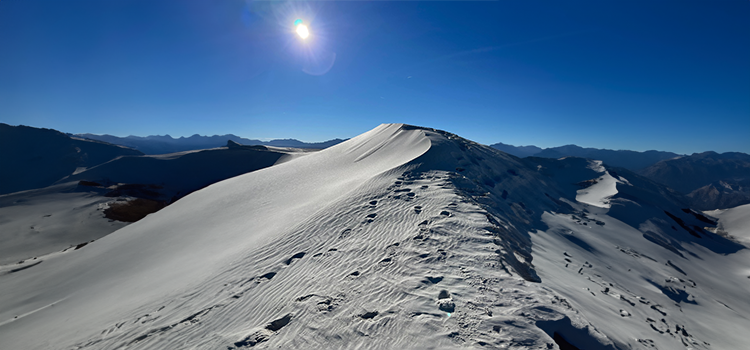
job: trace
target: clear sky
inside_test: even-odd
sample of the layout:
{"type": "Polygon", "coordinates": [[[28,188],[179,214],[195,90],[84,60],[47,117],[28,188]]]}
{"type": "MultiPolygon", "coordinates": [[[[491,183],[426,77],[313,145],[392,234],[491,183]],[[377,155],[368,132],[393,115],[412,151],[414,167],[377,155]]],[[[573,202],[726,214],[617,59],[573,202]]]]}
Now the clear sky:
{"type": "Polygon", "coordinates": [[[233,134],[250,138],[296,138],[307,142],[355,136],[382,123],[401,122],[447,130],[478,142],[550,147],[573,143],[587,147],[640,150],[656,149],[681,153],[738,151],[750,153],[750,0],[696,1],[556,1],[432,2],[352,1],[325,2],[149,0],[1,0],[0,5],[0,122],[50,128],[73,133],[105,133],[120,136],[166,134],[174,136],[233,134]],[[300,18],[311,34],[304,40],[295,34],[294,21],[300,18]]]}

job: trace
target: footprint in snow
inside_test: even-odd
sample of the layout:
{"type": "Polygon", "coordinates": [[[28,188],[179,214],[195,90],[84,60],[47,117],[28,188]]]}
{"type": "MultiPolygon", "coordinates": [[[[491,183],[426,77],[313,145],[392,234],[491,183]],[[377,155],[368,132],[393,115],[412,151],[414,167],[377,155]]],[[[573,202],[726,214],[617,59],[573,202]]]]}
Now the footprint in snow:
{"type": "MultiPolygon", "coordinates": [[[[245,337],[241,340],[233,344],[236,348],[240,348],[253,347],[258,344],[267,341],[280,330],[290,322],[292,318],[292,314],[288,314],[283,317],[273,321],[266,325],[264,329],[259,330],[245,337]]],[[[235,348],[230,347],[229,346],[230,350],[235,348]]]]}
{"type": "Polygon", "coordinates": [[[358,316],[363,319],[372,319],[378,315],[380,313],[377,311],[371,311],[358,315],[358,316]]]}
{"type": "Polygon", "coordinates": [[[297,253],[288,259],[284,262],[286,265],[290,265],[293,262],[298,259],[301,259],[307,253],[303,252],[298,252],[300,253],[297,253]]]}
{"type": "MultiPolygon", "coordinates": [[[[426,276],[426,280],[430,283],[432,284],[436,284],[442,281],[443,280],[443,276],[426,276]]],[[[439,298],[440,300],[440,296],[439,294],[439,298]]]]}
{"type": "Polygon", "coordinates": [[[449,313],[453,313],[455,310],[455,304],[452,299],[449,292],[446,290],[441,290],[439,293],[437,302],[439,310],[449,313]]]}

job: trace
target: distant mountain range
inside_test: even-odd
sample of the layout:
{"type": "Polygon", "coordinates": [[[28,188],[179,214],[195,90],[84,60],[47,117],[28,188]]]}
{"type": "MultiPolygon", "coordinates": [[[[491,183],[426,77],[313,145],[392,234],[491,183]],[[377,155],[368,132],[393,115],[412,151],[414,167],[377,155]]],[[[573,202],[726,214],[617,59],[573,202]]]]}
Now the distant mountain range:
{"type": "Polygon", "coordinates": [[[628,169],[659,183],[663,184],[685,195],[686,200],[694,207],[702,210],[723,209],[750,203],[750,155],[737,152],[720,153],[712,152],[697,153],[689,156],[654,150],[642,152],[623,150],[612,150],[580,147],[575,145],[568,145],[543,149],[536,146],[517,146],[495,143],[491,147],[521,158],[528,157],[550,158],[577,157],[601,160],[606,165],[628,169]]]}
{"type": "Polygon", "coordinates": [[[514,146],[501,143],[497,143],[489,146],[494,148],[521,158],[530,156],[546,158],[578,157],[602,160],[605,164],[616,167],[620,167],[635,171],[648,167],[660,161],[680,157],[681,155],[675,153],[651,150],[649,151],[641,152],[626,150],[614,150],[591,148],[585,148],[575,145],[568,145],[543,149],[536,146],[514,146]]]}
{"type": "Polygon", "coordinates": [[[489,146],[515,156],[521,158],[533,156],[545,150],[536,146],[515,146],[502,143],[496,143],[489,146]]]}
{"type": "Polygon", "coordinates": [[[260,145],[280,147],[308,148],[313,149],[323,149],[345,141],[341,139],[337,139],[316,143],[308,143],[293,139],[278,139],[265,142],[260,140],[242,138],[233,134],[209,136],[193,135],[189,137],[184,137],[174,138],[169,135],[161,135],[141,137],[135,136],[120,137],[109,135],[98,135],[86,133],[87,134],[75,134],[74,136],[88,139],[101,141],[124,146],[136,149],[146,154],[162,154],[194,150],[222,147],[226,146],[229,140],[245,145],[260,145]]]}
{"type": "Polygon", "coordinates": [[[675,159],[661,161],[637,172],[642,175],[668,186],[687,195],[692,206],[698,209],[705,210],[735,207],[739,205],[750,203],[750,155],[737,152],[729,152],[721,154],[714,152],[703,152],[675,159]]]}

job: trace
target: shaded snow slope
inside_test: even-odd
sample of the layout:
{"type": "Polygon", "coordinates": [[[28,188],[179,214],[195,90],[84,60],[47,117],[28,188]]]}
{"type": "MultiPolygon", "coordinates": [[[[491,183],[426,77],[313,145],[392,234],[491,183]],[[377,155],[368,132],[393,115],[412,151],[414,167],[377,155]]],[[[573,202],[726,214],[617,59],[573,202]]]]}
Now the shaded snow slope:
{"type": "Polygon", "coordinates": [[[292,149],[284,149],[261,146],[238,147],[234,146],[198,151],[190,151],[168,154],[121,157],[62,179],[61,182],[86,180],[107,184],[116,183],[139,184],[151,184],[159,186],[159,199],[170,202],[191,192],[222,180],[274,165],[308,153],[302,150],[292,149]]]}
{"type": "Polygon", "coordinates": [[[747,272],[747,248],[703,229],[714,221],[690,209],[669,190],[627,170],[593,166],[586,159],[520,159],[443,131],[389,123],[328,149],[215,184],[191,194],[163,210],[80,249],[53,256],[41,264],[0,275],[0,348],[102,349],[207,348],[455,349],[460,348],[505,349],[741,349],[750,304],[745,297],[750,280],[742,275],[747,272]],[[609,197],[610,209],[575,201],[580,188],[605,173],[615,180],[616,193],[609,197]]]}
{"type": "Polygon", "coordinates": [[[58,251],[100,238],[128,224],[110,219],[134,221],[173,202],[183,196],[215,182],[287,161],[315,151],[261,146],[235,146],[231,147],[154,156],[119,157],[111,161],[65,178],[60,184],[38,189],[23,191],[0,196],[0,241],[4,242],[0,248],[0,265],[26,260],[32,262],[32,258],[58,251]],[[128,207],[117,211],[110,210],[116,206],[128,207]],[[146,203],[138,208],[139,200],[146,203]],[[123,213],[116,216],[113,212],[123,213]]]}

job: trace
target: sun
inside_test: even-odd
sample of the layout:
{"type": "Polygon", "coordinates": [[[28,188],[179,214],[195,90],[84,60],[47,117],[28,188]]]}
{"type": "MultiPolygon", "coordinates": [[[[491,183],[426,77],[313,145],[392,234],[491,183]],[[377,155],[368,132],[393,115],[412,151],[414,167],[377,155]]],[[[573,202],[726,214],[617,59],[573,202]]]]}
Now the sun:
{"type": "Polygon", "coordinates": [[[309,35],[309,31],[307,27],[303,24],[299,24],[296,29],[297,34],[303,39],[306,39],[309,35]]]}
{"type": "Polygon", "coordinates": [[[296,32],[302,39],[306,39],[309,35],[309,30],[306,25],[304,25],[302,19],[298,19],[294,21],[294,24],[296,28],[296,32]]]}

